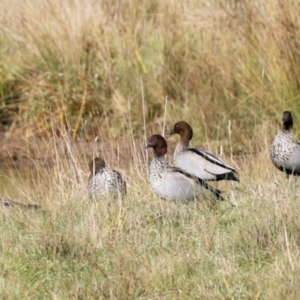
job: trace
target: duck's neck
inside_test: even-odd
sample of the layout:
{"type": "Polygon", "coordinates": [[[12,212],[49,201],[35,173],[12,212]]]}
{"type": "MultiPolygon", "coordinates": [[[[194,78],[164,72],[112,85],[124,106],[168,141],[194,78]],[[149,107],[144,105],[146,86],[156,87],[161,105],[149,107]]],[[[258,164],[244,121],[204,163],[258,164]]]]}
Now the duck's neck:
{"type": "Polygon", "coordinates": [[[292,132],[291,128],[287,128],[283,127],[281,130],[281,132],[285,133],[286,134],[290,134],[291,136],[292,132]]]}
{"type": "Polygon", "coordinates": [[[151,159],[150,167],[149,171],[152,172],[160,172],[169,167],[169,165],[165,155],[161,155],[163,156],[154,156],[152,160],[151,159]]]}
{"type": "Polygon", "coordinates": [[[283,138],[288,141],[293,141],[292,132],[290,129],[285,129],[283,128],[279,133],[279,137],[280,135],[282,139],[283,138]]]}
{"type": "Polygon", "coordinates": [[[187,140],[180,140],[176,146],[174,154],[174,156],[179,155],[189,147],[189,141],[187,140]]]}

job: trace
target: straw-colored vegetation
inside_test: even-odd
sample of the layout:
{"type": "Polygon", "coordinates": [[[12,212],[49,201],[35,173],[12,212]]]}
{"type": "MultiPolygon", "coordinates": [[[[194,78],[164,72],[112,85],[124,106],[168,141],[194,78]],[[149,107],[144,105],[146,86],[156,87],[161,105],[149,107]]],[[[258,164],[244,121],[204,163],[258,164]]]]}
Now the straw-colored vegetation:
{"type": "MultiPolygon", "coordinates": [[[[19,146],[35,168],[30,170],[0,170],[0,195],[41,205],[42,211],[6,209],[0,211],[0,299],[7,299],[239,299],[300,299],[300,222],[299,181],[292,178],[288,180],[272,166],[268,156],[269,144],[278,127],[282,111],[288,109],[293,112],[296,128],[300,129],[299,99],[300,81],[300,22],[299,18],[300,2],[289,0],[264,1],[140,0],[68,0],[64,1],[52,0],[3,0],[0,4],[0,128],[5,133],[8,143],[5,151],[10,155],[17,149],[16,139],[27,146],[19,146]],[[153,133],[169,132],[173,123],[181,119],[190,122],[196,131],[193,144],[207,147],[238,169],[241,183],[224,182],[213,184],[224,191],[225,202],[201,201],[182,205],[159,200],[150,190],[147,174],[148,154],[144,148],[145,140],[153,133]],[[91,203],[87,195],[87,162],[94,155],[101,155],[109,165],[122,172],[129,186],[126,199],[91,203]]],[[[170,158],[178,137],[168,138],[170,158]]]]}

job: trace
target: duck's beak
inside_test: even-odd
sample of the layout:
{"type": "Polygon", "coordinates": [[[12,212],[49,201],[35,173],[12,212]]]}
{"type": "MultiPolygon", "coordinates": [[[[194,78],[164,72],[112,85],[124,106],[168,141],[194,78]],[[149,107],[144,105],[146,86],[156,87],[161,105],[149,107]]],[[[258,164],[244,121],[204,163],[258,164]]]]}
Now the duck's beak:
{"type": "Polygon", "coordinates": [[[145,148],[149,148],[153,147],[152,143],[150,142],[148,142],[145,148]]]}

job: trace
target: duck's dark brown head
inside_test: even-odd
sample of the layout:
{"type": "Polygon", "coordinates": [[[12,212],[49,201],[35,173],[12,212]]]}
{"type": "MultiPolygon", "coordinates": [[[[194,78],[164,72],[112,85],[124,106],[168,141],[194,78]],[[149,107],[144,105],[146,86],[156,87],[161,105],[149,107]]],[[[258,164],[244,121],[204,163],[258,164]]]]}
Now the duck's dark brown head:
{"type": "Polygon", "coordinates": [[[165,138],[160,135],[156,134],[151,136],[146,147],[147,148],[153,148],[155,156],[158,157],[160,157],[166,154],[167,152],[167,144],[165,138]]]}
{"type": "Polygon", "coordinates": [[[293,125],[293,120],[292,115],[290,111],[285,111],[284,113],[283,111],[282,121],[283,125],[283,129],[285,130],[289,130],[292,129],[293,125]]]}
{"type": "Polygon", "coordinates": [[[89,164],[89,167],[91,174],[96,174],[97,172],[98,171],[106,166],[104,161],[103,159],[99,157],[95,157],[94,160],[93,158],[89,164]]]}
{"type": "Polygon", "coordinates": [[[187,142],[191,140],[193,136],[193,131],[191,127],[188,123],[184,121],[180,121],[175,124],[173,129],[170,133],[171,135],[174,134],[179,134],[181,138],[181,141],[183,141],[187,142]]]}

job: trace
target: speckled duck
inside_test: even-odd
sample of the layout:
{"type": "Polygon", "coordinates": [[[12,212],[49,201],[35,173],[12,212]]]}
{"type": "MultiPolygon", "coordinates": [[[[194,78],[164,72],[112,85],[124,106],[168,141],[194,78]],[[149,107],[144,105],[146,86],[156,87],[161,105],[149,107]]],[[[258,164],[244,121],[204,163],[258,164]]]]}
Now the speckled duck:
{"type": "Polygon", "coordinates": [[[121,174],[115,170],[108,168],[105,163],[103,159],[99,157],[97,157],[90,161],[89,167],[91,173],[88,180],[88,190],[90,197],[97,196],[109,196],[107,195],[118,196],[118,195],[125,196],[126,194],[126,183],[123,179],[121,174]]]}
{"type": "Polygon", "coordinates": [[[288,177],[290,175],[300,176],[300,144],[294,141],[292,137],[292,133],[293,121],[292,115],[290,111],[283,112],[282,121],[283,125],[282,129],[278,132],[273,141],[271,147],[270,152],[270,156],[273,163],[278,169],[286,173],[288,177]]]}

